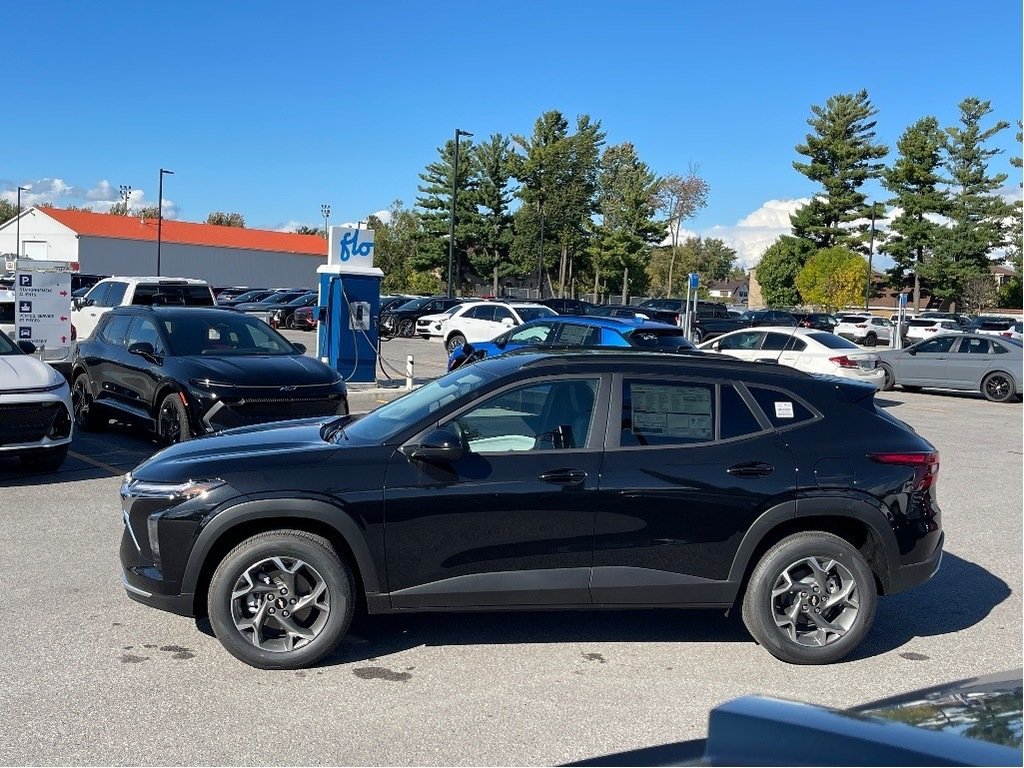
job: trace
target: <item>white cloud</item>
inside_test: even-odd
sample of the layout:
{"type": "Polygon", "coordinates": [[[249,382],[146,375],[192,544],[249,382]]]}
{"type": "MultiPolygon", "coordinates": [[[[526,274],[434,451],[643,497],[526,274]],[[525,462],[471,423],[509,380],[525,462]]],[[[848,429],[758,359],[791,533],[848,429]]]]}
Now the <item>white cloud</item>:
{"type": "Polygon", "coordinates": [[[757,209],[744,217],[734,225],[716,225],[699,233],[702,237],[720,239],[737,252],[737,265],[745,269],[750,269],[756,264],[765,251],[779,236],[791,234],[790,215],[810,201],[809,197],[790,200],[768,200],[757,209]]]}
{"type": "Polygon", "coordinates": [[[120,199],[119,191],[114,189],[108,180],[101,180],[96,186],[86,192],[84,196],[86,200],[108,203],[112,204],[120,199]]]}

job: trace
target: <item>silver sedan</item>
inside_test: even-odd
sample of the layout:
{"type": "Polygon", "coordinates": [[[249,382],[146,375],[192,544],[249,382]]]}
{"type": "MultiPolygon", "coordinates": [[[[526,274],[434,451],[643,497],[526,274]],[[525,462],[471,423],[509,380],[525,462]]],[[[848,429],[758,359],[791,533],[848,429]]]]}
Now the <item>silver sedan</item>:
{"type": "Polygon", "coordinates": [[[925,387],[980,392],[990,401],[1005,402],[1017,399],[1024,390],[1022,371],[1022,346],[1019,341],[976,334],[955,333],[939,335],[900,350],[887,350],[877,353],[886,378],[882,389],[889,390],[898,385],[911,391],[925,387]]]}

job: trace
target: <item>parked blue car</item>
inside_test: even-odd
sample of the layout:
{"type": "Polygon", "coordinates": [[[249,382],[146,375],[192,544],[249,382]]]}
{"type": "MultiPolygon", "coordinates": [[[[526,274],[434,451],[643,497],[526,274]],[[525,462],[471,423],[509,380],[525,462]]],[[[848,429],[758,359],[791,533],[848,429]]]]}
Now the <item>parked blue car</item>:
{"type": "Polygon", "coordinates": [[[528,347],[632,347],[670,351],[693,350],[694,346],[686,339],[682,329],[669,324],[637,318],[617,318],[589,316],[553,316],[530,321],[507,331],[488,342],[468,343],[456,348],[449,357],[448,371],[481,359],[528,347]]]}

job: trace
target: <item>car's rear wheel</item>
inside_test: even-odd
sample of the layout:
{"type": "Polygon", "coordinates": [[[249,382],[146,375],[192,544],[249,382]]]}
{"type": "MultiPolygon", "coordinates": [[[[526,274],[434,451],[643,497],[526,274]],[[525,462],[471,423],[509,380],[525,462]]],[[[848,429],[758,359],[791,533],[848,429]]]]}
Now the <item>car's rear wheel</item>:
{"type": "Polygon", "coordinates": [[[1001,372],[994,372],[986,376],[982,383],[982,392],[988,401],[1003,403],[1014,399],[1016,390],[1013,380],[1008,374],[1001,372]]]}
{"type": "Polygon", "coordinates": [[[286,329],[296,329],[296,324],[294,315],[291,315],[286,318],[285,325],[286,329]]]}
{"type": "Polygon", "coordinates": [[[255,535],[236,546],[219,564],[211,581],[208,596],[208,612],[214,633],[228,652],[245,663],[263,669],[295,669],[313,664],[331,652],[347,631],[353,614],[354,590],[352,572],[324,538],[299,530],[276,530],[255,535]]]}
{"type": "Polygon", "coordinates": [[[865,338],[864,345],[868,347],[875,347],[877,344],[877,335],[873,333],[869,333],[865,338]]]}
{"type": "Polygon", "coordinates": [[[162,400],[158,413],[157,428],[158,437],[166,446],[192,439],[187,413],[178,393],[171,393],[162,400]]]}
{"type": "Polygon", "coordinates": [[[884,379],[882,387],[882,391],[891,391],[895,385],[895,379],[894,374],[890,366],[883,363],[881,367],[884,374],[884,379]]]}
{"type": "Polygon", "coordinates": [[[399,336],[408,338],[413,336],[415,332],[415,322],[411,319],[407,318],[400,321],[398,325],[398,334],[399,336]]]}
{"type": "Polygon", "coordinates": [[[864,557],[847,541],[833,534],[821,531],[808,531],[792,535],[778,542],[765,553],[752,572],[742,603],[743,620],[754,639],[780,660],[796,664],[821,664],[833,662],[849,654],[865,637],[873,621],[877,603],[874,577],[864,557]]]}
{"type": "Polygon", "coordinates": [[[466,342],[466,337],[459,333],[453,333],[448,339],[446,343],[446,348],[449,354],[453,353],[458,347],[463,346],[466,342]]]}
{"type": "Polygon", "coordinates": [[[63,445],[55,448],[38,449],[20,454],[19,459],[22,465],[28,469],[40,471],[56,471],[64,462],[68,454],[69,446],[63,445]]]}
{"type": "Polygon", "coordinates": [[[87,373],[81,373],[74,380],[72,388],[72,396],[73,416],[75,424],[79,429],[86,432],[98,430],[102,425],[100,417],[97,413],[88,383],[88,377],[87,373]]]}

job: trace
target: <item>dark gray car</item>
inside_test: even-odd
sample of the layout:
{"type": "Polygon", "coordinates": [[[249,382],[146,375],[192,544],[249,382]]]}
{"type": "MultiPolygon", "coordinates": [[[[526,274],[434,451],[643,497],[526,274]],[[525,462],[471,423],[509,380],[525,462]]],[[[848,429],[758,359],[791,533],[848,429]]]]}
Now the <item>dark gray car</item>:
{"type": "Polygon", "coordinates": [[[900,350],[885,350],[877,353],[885,373],[883,389],[890,390],[897,384],[905,389],[916,390],[925,387],[980,392],[989,400],[996,402],[1007,402],[1018,398],[1024,389],[1022,373],[1022,345],[1018,341],[977,334],[965,334],[956,333],[936,336],[900,350]]]}

